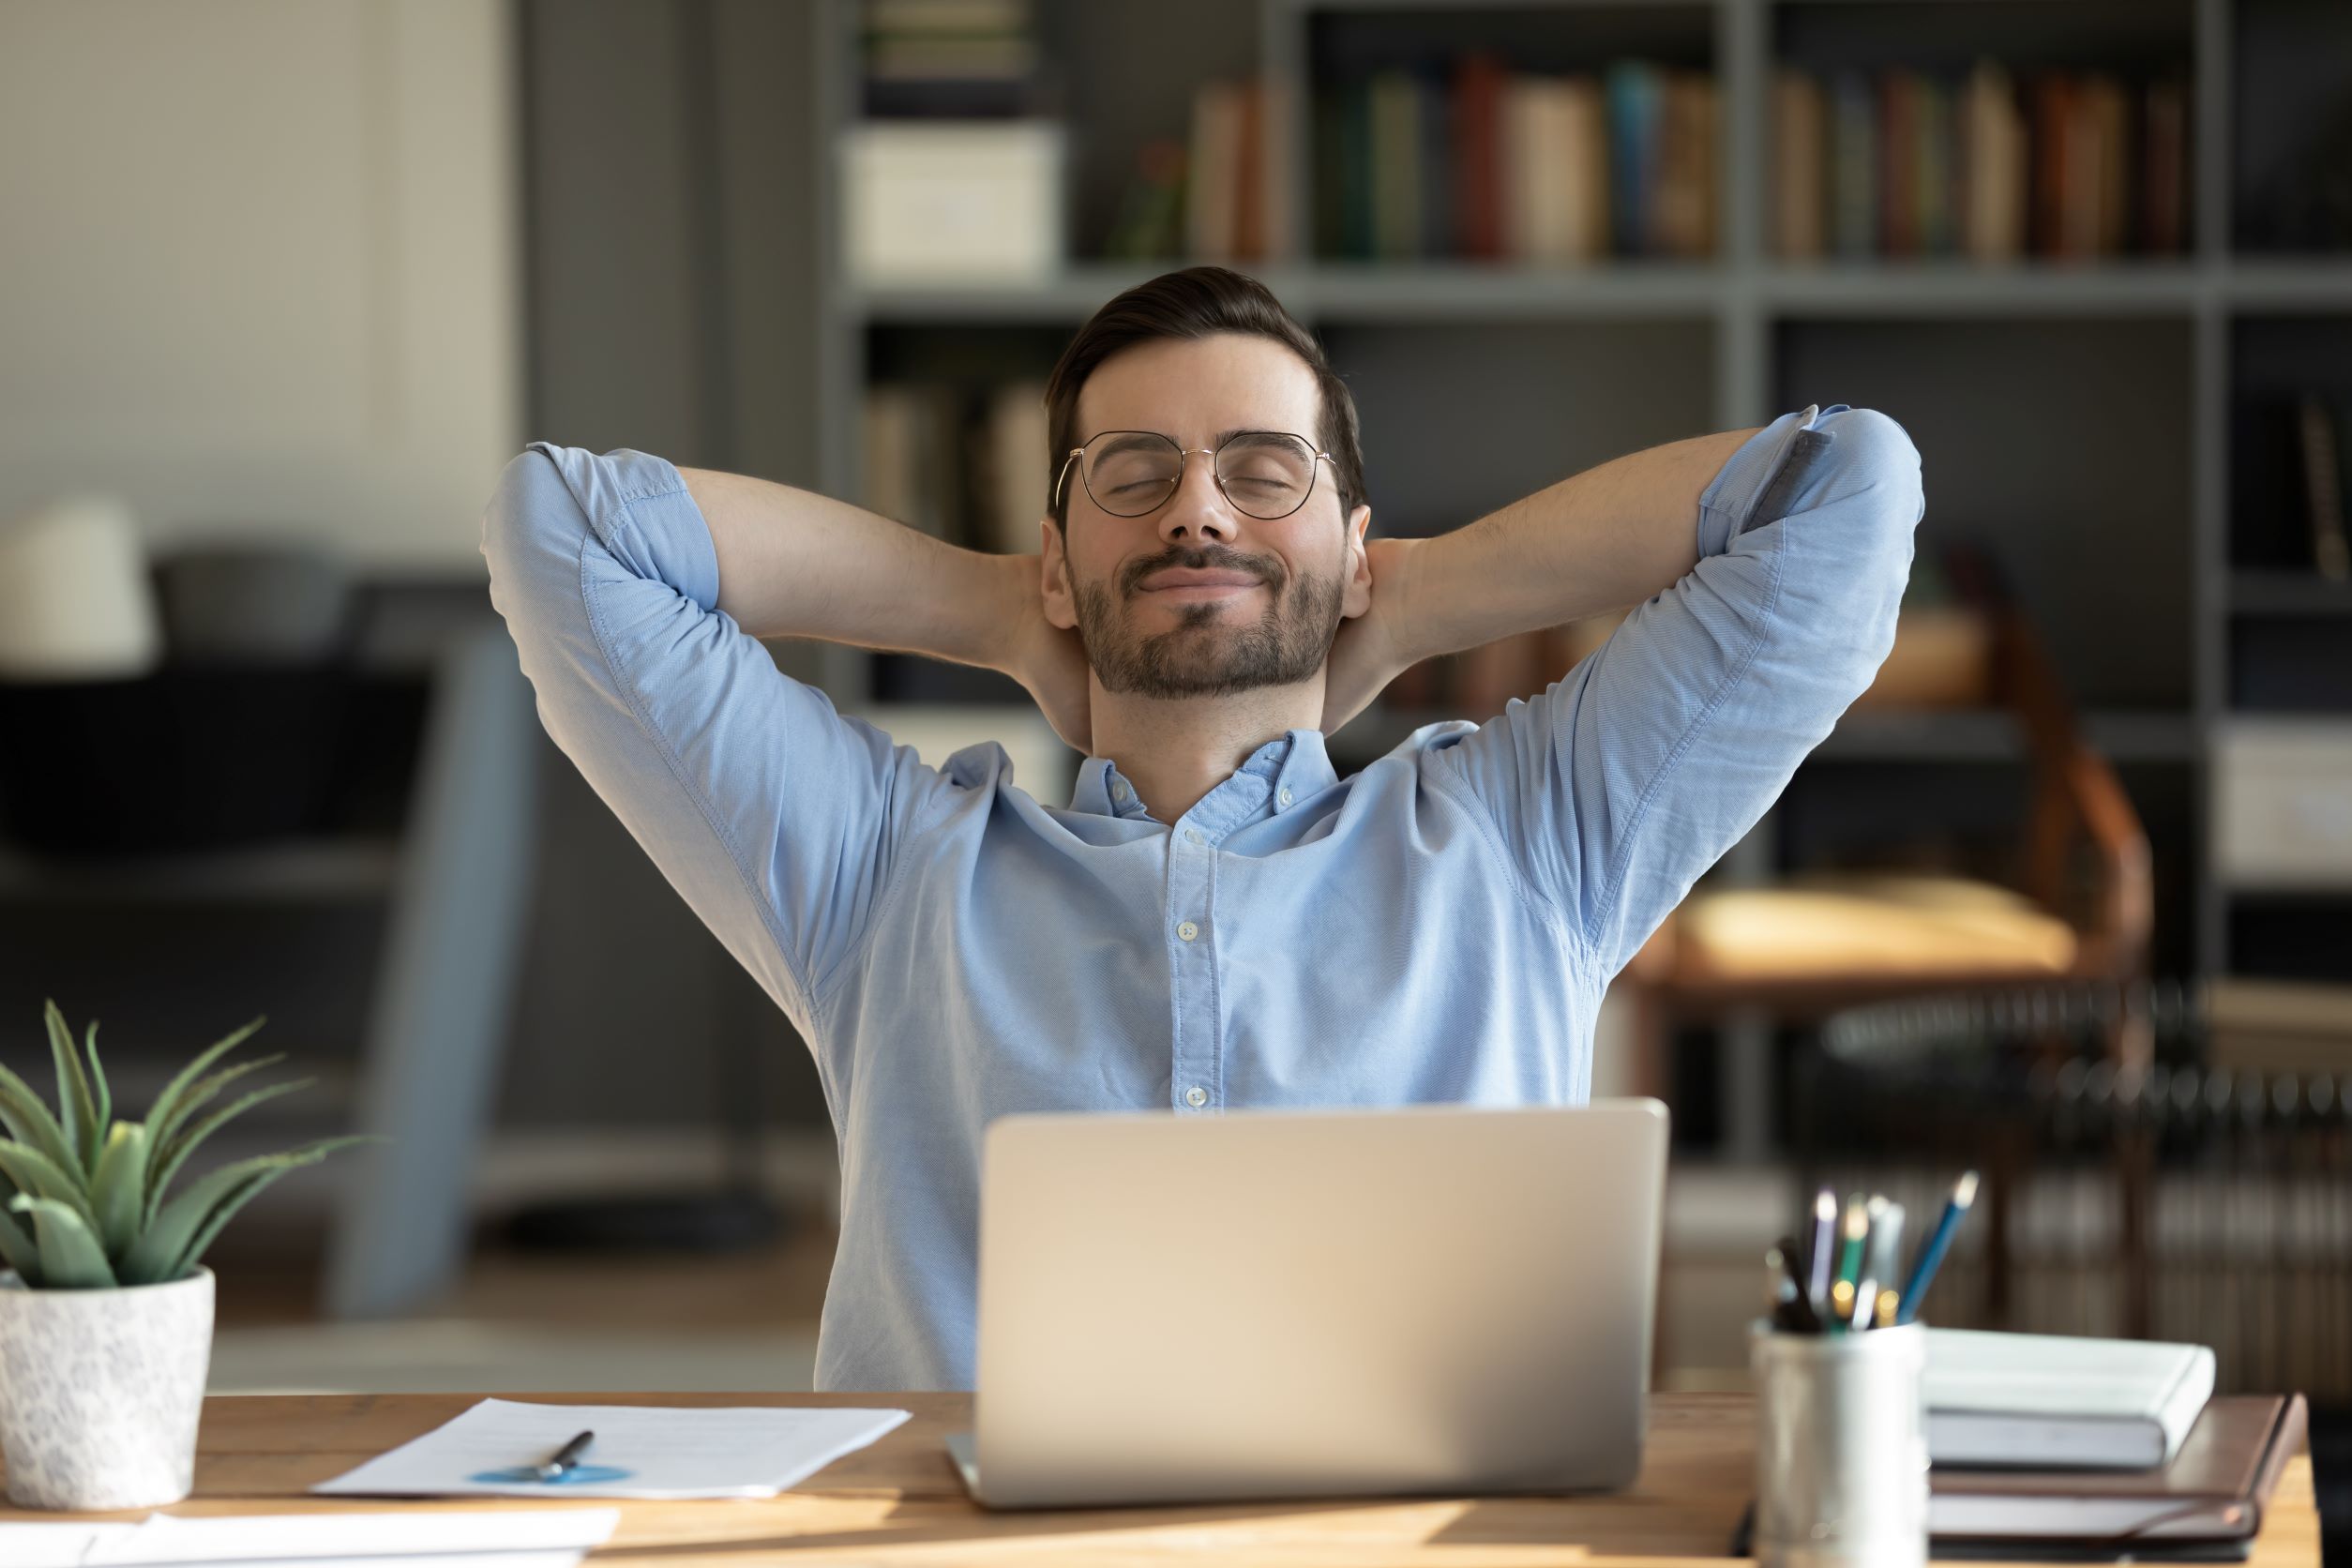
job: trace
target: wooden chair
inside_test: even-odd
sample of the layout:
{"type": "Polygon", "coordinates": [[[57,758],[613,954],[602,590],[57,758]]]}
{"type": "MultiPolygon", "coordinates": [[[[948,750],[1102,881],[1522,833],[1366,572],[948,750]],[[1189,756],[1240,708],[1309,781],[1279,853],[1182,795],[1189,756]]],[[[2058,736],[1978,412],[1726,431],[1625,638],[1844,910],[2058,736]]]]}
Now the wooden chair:
{"type": "MultiPolygon", "coordinates": [[[[2005,596],[1980,589],[1992,627],[1995,691],[2018,721],[2034,778],[2016,887],[1948,876],[1810,876],[1762,887],[1696,890],[1643,947],[1624,972],[1636,1004],[1639,1091],[1671,1100],[1671,1032],[1678,1024],[1721,1020],[1738,1010],[1782,1018],[1813,1018],[1846,1006],[1909,993],[1968,991],[2070,978],[2137,979],[2146,973],[2153,902],[2149,847],[2139,818],[2108,762],[2080,738],[2071,709],[2029,626],[2005,596]]],[[[2119,1039],[2118,1055],[2144,1057],[2144,1047],[2119,1039]]]]}

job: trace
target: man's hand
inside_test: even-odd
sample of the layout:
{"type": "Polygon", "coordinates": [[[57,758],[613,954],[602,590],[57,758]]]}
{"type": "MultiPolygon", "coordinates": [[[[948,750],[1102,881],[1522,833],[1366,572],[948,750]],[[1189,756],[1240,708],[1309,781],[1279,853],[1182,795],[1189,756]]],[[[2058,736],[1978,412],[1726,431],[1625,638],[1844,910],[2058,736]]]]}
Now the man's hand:
{"type": "Polygon", "coordinates": [[[1042,576],[1040,556],[1009,557],[1010,606],[1007,612],[1007,635],[997,668],[1018,682],[1033,696],[1058,736],[1082,754],[1091,755],[1091,670],[1077,632],[1055,627],[1046,618],[1038,584],[1042,576]]]}
{"type": "Polygon", "coordinates": [[[1417,540],[1379,539],[1366,542],[1365,554],[1372,575],[1371,604],[1364,614],[1342,622],[1330,655],[1320,728],[1326,735],[1334,733],[1370,704],[1386,686],[1419,657],[1409,631],[1407,605],[1410,554],[1417,540]]]}

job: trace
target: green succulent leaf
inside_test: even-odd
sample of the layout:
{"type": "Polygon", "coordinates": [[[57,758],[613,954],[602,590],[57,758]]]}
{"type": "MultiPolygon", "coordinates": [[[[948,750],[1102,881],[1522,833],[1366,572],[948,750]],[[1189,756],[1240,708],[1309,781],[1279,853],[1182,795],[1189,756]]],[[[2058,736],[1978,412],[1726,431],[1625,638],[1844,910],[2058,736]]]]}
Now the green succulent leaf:
{"type": "Polygon", "coordinates": [[[271,1085],[250,1092],[198,1121],[185,1124],[170,1140],[152,1153],[153,1172],[148,1186],[146,1212],[151,1216],[160,1211],[168,1185],[198,1145],[234,1116],[272,1098],[308,1087],[315,1080],[305,1078],[271,1085]]]}
{"type": "Polygon", "coordinates": [[[47,1106],[24,1081],[7,1067],[0,1064],[0,1122],[6,1124],[11,1136],[63,1168],[75,1164],[61,1126],[47,1106]]]}
{"type": "Polygon", "coordinates": [[[23,1195],[66,1204],[95,1232],[98,1224],[80,1171],[68,1169],[28,1145],[10,1140],[0,1140],[0,1166],[23,1195]]]}
{"type": "Polygon", "coordinates": [[[145,1215],[143,1199],[147,1144],[145,1129],[137,1123],[113,1123],[91,1185],[91,1204],[98,1222],[99,1238],[108,1257],[121,1258],[136,1238],[145,1215]]]}
{"type": "Polygon", "coordinates": [[[70,1163],[86,1174],[95,1170],[104,1128],[98,1117],[97,1103],[78,1048],[61,1012],[52,999],[45,1003],[45,1020],[50,1037],[58,1085],[59,1120],[64,1129],[70,1163]]]}
{"type": "Polygon", "coordinates": [[[67,1204],[52,1199],[20,1194],[9,1202],[11,1211],[31,1214],[36,1230],[42,1288],[52,1289],[107,1289],[118,1282],[97,1238],[80,1214],[67,1204]]]}
{"type": "MultiPolygon", "coordinates": [[[[38,1245],[35,1236],[8,1213],[0,1211],[0,1259],[15,1270],[26,1286],[38,1287],[42,1282],[38,1245]]],[[[9,1197],[15,1196],[11,1184],[9,1197]]]]}
{"type": "Polygon", "coordinates": [[[97,1114],[96,1124],[102,1129],[111,1125],[113,1115],[112,1093],[98,1056],[96,1040],[98,1025],[98,1020],[92,1019],[85,1027],[84,1048],[97,1114]]]}
{"type": "Polygon", "coordinates": [[[282,1053],[253,1060],[207,1077],[180,1095],[172,1125],[167,1127],[151,1117],[146,1123],[149,1134],[149,1212],[155,1207],[161,1185],[156,1175],[161,1165],[160,1153],[191,1113],[215,1098],[226,1086],[249,1074],[285,1061],[282,1053]]]}
{"type": "Polygon", "coordinates": [[[252,1177],[242,1186],[223,1199],[199,1228],[175,1261],[167,1279],[184,1278],[196,1265],[222,1229],[241,1209],[263,1190],[292,1168],[288,1167],[270,1170],[252,1177]]]}
{"type": "Polygon", "coordinates": [[[191,1086],[197,1086],[204,1074],[219,1058],[262,1027],[266,1018],[259,1018],[211,1046],[194,1059],[170,1081],[153,1103],[145,1119],[151,1145],[159,1148],[200,1100],[190,1101],[191,1086]]]}
{"type": "Polygon", "coordinates": [[[236,1161],[205,1173],[163,1207],[120,1259],[124,1277],[142,1283],[159,1283],[181,1277],[233,1214],[271,1181],[290,1169],[316,1163],[337,1148],[369,1139],[351,1136],[320,1139],[290,1151],[236,1161]]]}

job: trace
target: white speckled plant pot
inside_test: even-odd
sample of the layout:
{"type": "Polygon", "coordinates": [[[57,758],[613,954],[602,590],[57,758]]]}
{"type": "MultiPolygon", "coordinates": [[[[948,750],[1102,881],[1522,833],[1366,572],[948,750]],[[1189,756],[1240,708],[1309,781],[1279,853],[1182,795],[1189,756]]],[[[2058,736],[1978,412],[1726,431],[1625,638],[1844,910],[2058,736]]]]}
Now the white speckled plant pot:
{"type": "Polygon", "coordinates": [[[191,1486],[195,1444],[212,1341],[215,1276],[201,1265],[188,1278],[168,1284],[121,1289],[51,1290],[26,1289],[13,1271],[0,1271],[0,1456],[5,1456],[8,1498],[22,1507],[75,1511],[163,1506],[185,1499],[191,1486]]]}

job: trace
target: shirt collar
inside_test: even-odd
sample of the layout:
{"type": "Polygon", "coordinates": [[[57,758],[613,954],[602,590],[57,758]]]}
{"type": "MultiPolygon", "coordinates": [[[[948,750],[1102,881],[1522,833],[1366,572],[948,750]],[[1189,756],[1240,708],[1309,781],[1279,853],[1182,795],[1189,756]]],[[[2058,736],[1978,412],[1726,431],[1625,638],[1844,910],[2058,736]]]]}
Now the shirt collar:
{"type": "MultiPolygon", "coordinates": [[[[1260,815],[1290,809],[1337,782],[1320,731],[1293,729],[1261,746],[1187,815],[1210,819],[1221,831],[1260,815]]],[[[1111,759],[1091,755],[1080,764],[1070,806],[1071,810],[1131,820],[1152,820],[1145,806],[1111,759]]]]}

